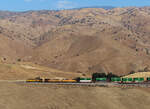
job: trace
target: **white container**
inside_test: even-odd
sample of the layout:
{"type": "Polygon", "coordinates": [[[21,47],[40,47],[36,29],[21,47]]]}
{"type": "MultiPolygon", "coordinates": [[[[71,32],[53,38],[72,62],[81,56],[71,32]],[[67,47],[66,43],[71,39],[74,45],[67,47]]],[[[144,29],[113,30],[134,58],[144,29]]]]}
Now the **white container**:
{"type": "Polygon", "coordinates": [[[92,80],[80,80],[81,83],[88,83],[92,82],[92,80]]]}

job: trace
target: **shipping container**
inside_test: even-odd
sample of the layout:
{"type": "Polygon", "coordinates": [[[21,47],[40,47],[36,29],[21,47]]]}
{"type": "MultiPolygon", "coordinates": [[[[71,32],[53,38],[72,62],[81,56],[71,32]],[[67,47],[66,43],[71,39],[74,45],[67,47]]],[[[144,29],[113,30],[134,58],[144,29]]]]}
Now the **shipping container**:
{"type": "Polygon", "coordinates": [[[88,83],[92,82],[92,79],[90,78],[80,78],[80,82],[83,83],[88,83]]]}
{"type": "Polygon", "coordinates": [[[147,77],[147,81],[150,81],[150,77],[147,77]]]}
{"type": "Polygon", "coordinates": [[[144,78],[139,78],[139,81],[142,82],[144,81],[144,78]]]}
{"type": "Polygon", "coordinates": [[[96,81],[106,81],[108,79],[106,78],[96,78],[96,81]]]}
{"type": "Polygon", "coordinates": [[[133,78],[134,82],[144,82],[144,78],[134,78],[134,80],[133,78]]]}
{"type": "Polygon", "coordinates": [[[121,82],[121,78],[114,77],[110,79],[112,80],[110,81],[115,82],[121,82]]]}
{"type": "Polygon", "coordinates": [[[80,78],[80,80],[93,80],[90,78],[80,78]]]}
{"type": "Polygon", "coordinates": [[[133,78],[122,78],[122,82],[133,82],[133,78]]]}

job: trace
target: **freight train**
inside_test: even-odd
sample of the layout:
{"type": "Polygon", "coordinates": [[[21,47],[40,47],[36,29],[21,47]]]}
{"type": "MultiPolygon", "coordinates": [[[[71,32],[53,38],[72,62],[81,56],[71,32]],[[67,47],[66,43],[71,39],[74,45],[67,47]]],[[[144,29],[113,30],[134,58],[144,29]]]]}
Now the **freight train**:
{"type": "Polygon", "coordinates": [[[34,79],[29,79],[25,81],[28,82],[34,82],[49,83],[88,83],[103,82],[109,82],[124,83],[139,83],[146,82],[150,81],[150,77],[147,77],[146,80],[142,77],[138,78],[125,78],[117,77],[113,77],[109,79],[104,77],[105,78],[94,78],[96,79],[88,78],[82,78],[78,77],[80,78],[70,79],[43,79],[39,77],[34,79]]]}
{"type": "Polygon", "coordinates": [[[92,82],[92,79],[90,78],[83,78],[69,79],[46,79],[42,78],[44,79],[37,77],[39,78],[31,79],[26,80],[26,82],[37,82],[50,83],[88,83],[92,82]]]}

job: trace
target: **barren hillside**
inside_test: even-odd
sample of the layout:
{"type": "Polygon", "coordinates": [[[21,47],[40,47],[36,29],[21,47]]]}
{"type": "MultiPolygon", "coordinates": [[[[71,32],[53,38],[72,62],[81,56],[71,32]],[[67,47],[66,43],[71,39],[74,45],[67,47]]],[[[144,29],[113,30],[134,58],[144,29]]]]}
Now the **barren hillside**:
{"type": "Polygon", "coordinates": [[[150,8],[146,7],[140,8],[129,7],[127,8],[116,8],[108,10],[103,9],[99,8],[88,8],[72,10],[52,11],[45,10],[41,11],[32,11],[16,13],[10,12],[0,12],[0,42],[1,40],[0,55],[2,57],[6,57],[11,59],[16,60],[20,58],[24,61],[29,61],[41,65],[64,71],[73,72],[83,73],[100,72],[113,72],[117,74],[125,74],[133,70],[138,71],[150,66],[150,62],[148,61],[150,58],[150,36],[149,38],[150,29],[149,24],[150,26],[150,8]]]}

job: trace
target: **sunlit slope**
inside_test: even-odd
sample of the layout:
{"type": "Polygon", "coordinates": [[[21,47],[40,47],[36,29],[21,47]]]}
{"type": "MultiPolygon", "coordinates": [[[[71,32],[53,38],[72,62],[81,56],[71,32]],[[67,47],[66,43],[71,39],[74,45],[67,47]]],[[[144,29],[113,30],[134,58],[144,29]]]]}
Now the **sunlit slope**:
{"type": "Polygon", "coordinates": [[[150,30],[149,26],[150,22],[150,7],[137,8],[133,7],[129,7],[127,8],[116,8],[108,10],[103,9],[99,8],[89,8],[72,10],[50,11],[46,10],[22,12],[18,13],[1,12],[0,15],[3,18],[0,18],[0,35],[3,37],[0,37],[1,46],[0,47],[0,56],[9,58],[13,59],[13,61],[19,58],[23,61],[28,61],[46,66],[64,71],[73,72],[112,72],[118,74],[126,74],[133,70],[137,71],[145,68],[150,66],[150,62],[148,61],[150,58],[150,38],[149,36],[150,30]]]}
{"type": "Polygon", "coordinates": [[[30,63],[20,63],[12,64],[0,63],[0,80],[25,80],[31,78],[40,77],[38,76],[45,78],[74,78],[80,76],[82,75],[76,73],[70,72],[64,72],[57,70],[46,67],[44,67],[30,63]]]}
{"type": "Polygon", "coordinates": [[[144,77],[146,79],[148,77],[150,77],[150,72],[140,72],[132,74],[131,74],[124,77],[131,78],[139,78],[144,77]]]}

